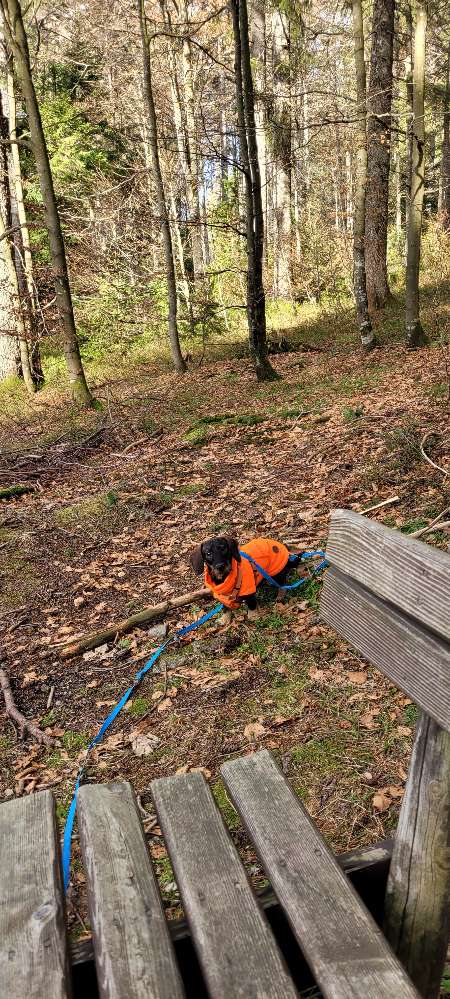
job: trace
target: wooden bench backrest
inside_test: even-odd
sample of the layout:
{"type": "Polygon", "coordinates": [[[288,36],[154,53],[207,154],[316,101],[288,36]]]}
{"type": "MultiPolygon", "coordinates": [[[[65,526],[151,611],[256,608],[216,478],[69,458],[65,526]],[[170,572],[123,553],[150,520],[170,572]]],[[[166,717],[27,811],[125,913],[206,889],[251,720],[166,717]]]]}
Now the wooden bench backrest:
{"type": "Polygon", "coordinates": [[[332,514],[327,553],[331,566],[325,578],[321,602],[321,617],[332,626],[444,728],[450,732],[450,680],[449,657],[450,627],[450,555],[369,520],[350,511],[338,510],[332,514]]]}
{"type": "Polygon", "coordinates": [[[439,982],[449,940],[450,873],[450,555],[350,511],[338,510],[332,513],[327,552],[331,566],[325,577],[320,606],[320,616],[367,659],[407,694],[422,710],[418,725],[395,842],[386,898],[385,932],[422,995],[431,999],[439,994],[439,982]]]}

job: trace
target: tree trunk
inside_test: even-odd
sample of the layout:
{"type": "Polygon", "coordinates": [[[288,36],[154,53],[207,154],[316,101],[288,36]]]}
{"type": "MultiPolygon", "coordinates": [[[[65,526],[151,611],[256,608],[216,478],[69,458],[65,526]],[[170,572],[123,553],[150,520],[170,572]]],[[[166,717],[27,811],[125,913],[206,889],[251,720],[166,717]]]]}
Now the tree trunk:
{"type": "Polygon", "coordinates": [[[64,351],[73,398],[79,405],[92,406],[94,402],[86,382],[80,354],[76,331],[64,243],[45,138],[31,70],[28,42],[23,22],[21,6],[19,0],[0,0],[0,4],[4,17],[6,35],[9,48],[13,54],[27,108],[30,133],[45,211],[57,305],[64,336],[64,351]]]}
{"type": "MultiPolygon", "coordinates": [[[[271,118],[273,131],[274,187],[276,238],[274,258],[274,296],[290,300],[292,293],[291,260],[291,239],[292,235],[291,214],[291,186],[292,164],[291,139],[292,135],[290,86],[290,27],[288,17],[280,10],[274,10],[272,16],[273,107],[271,118]]],[[[305,149],[308,149],[306,137],[305,149]]]]}
{"type": "Polygon", "coordinates": [[[425,57],[427,19],[427,3],[417,0],[414,49],[413,96],[413,130],[411,191],[408,220],[407,245],[405,322],[406,342],[407,347],[413,349],[423,345],[427,342],[420,320],[419,291],[419,276],[422,222],[425,173],[424,166],[424,150],[425,144],[424,111],[425,57]]]}
{"type": "MultiPolygon", "coordinates": [[[[5,374],[21,371],[28,393],[33,394],[36,388],[31,369],[29,349],[29,328],[27,329],[25,316],[29,314],[22,310],[23,301],[20,291],[12,236],[8,236],[8,229],[17,223],[12,211],[12,203],[10,183],[11,167],[11,146],[7,145],[10,131],[8,115],[9,111],[7,94],[0,83],[0,137],[4,143],[0,149],[0,248],[2,260],[2,288],[6,309],[6,337],[9,342],[3,344],[2,357],[3,363],[2,368],[5,374]],[[19,347],[19,357],[17,357],[17,343],[19,347]]],[[[7,69],[5,65],[1,69],[7,69]]]]}
{"type": "Polygon", "coordinates": [[[362,345],[365,350],[371,350],[376,344],[368,311],[365,260],[365,210],[367,175],[366,98],[366,76],[364,54],[363,18],[361,0],[352,0],[353,25],[358,117],[356,131],[356,170],[354,204],[353,237],[354,290],[358,322],[362,345]]]}
{"type": "Polygon", "coordinates": [[[136,0],[142,41],[144,97],[148,117],[149,141],[152,162],[153,176],[163,238],[168,296],[168,330],[174,367],[180,373],[186,372],[186,363],[181,352],[178,333],[177,320],[177,296],[175,270],[172,241],[159,155],[157,123],[153,92],[150,53],[150,42],[147,29],[144,0],[136,0]]]}
{"type": "Polygon", "coordinates": [[[442,152],[441,168],[440,177],[439,206],[443,221],[444,228],[450,231],[450,42],[448,49],[444,103],[442,152]]]}
{"type": "Polygon", "coordinates": [[[266,78],[266,23],[264,2],[260,0],[253,0],[250,9],[250,38],[251,52],[254,68],[255,90],[255,122],[258,159],[260,169],[264,230],[265,238],[264,255],[267,260],[267,201],[268,189],[267,166],[267,133],[266,94],[267,83],[266,78]]]}
{"type": "Polygon", "coordinates": [[[394,22],[395,0],[374,0],[372,27],[372,43],[368,99],[367,154],[368,158],[365,227],[366,273],[369,310],[380,310],[391,296],[388,282],[387,267],[387,245],[390,157],[394,22]]]}
{"type": "Polygon", "coordinates": [[[235,54],[235,79],[241,162],[245,180],[247,270],[247,309],[250,349],[258,381],[275,379],[279,377],[272,367],[268,359],[266,335],[265,300],[262,272],[263,263],[264,231],[260,178],[256,137],[252,72],[251,67],[247,9],[246,0],[230,0],[232,16],[235,54]]]}

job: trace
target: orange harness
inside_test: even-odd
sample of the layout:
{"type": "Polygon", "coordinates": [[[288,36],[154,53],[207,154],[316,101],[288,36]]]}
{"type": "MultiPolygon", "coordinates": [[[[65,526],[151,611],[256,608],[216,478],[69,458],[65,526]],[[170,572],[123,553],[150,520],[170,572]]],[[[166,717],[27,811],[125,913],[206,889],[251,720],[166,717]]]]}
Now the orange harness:
{"type": "MultiPolygon", "coordinates": [[[[239,599],[255,593],[257,587],[263,579],[262,575],[246,560],[236,561],[233,557],[231,571],[223,582],[219,584],[213,580],[206,565],[204,569],[205,584],[211,589],[215,597],[223,604],[231,609],[239,608],[239,599]]],[[[242,551],[250,555],[271,577],[275,576],[285,568],[289,558],[289,552],[285,545],[272,539],[262,538],[256,538],[242,546],[242,551]]]]}

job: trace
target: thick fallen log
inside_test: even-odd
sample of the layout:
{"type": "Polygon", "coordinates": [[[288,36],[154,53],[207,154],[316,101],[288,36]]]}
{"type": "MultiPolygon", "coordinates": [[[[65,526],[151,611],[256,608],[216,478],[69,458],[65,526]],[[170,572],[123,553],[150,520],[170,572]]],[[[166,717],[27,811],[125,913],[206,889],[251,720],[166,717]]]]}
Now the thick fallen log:
{"type": "Polygon", "coordinates": [[[95,648],[104,643],[112,640],[130,630],[167,613],[171,609],[187,605],[207,596],[211,596],[211,591],[205,587],[198,590],[175,597],[170,598],[156,605],[146,608],[130,617],[115,623],[100,631],[84,635],[59,649],[54,648],[62,658],[68,658],[95,648]]]}
{"type": "Polygon", "coordinates": [[[39,727],[25,717],[16,707],[10,685],[9,678],[4,670],[0,668],[0,685],[3,693],[7,715],[17,723],[21,734],[26,730],[40,743],[50,746],[55,745],[55,740],[42,731],[39,727]]]}

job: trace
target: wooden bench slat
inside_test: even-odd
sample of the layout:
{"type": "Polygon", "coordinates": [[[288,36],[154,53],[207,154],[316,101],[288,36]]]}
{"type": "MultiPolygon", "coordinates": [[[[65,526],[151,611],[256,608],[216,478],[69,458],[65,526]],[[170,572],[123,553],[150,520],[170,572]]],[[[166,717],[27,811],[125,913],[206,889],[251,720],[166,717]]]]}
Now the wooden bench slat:
{"type": "Polygon", "coordinates": [[[294,997],[298,994],[287,972],[268,924],[259,907],[239,858],[210,791],[202,775],[197,772],[153,781],[151,789],[159,820],[165,839],[204,976],[212,999],[277,999],[294,997]]]}
{"type": "Polygon", "coordinates": [[[225,764],[221,770],[236,807],[242,817],[295,935],[326,999],[405,999],[418,999],[418,994],[390,949],[382,934],[345,877],[306,811],[294,795],[269,753],[264,750],[225,764]]]}
{"type": "Polygon", "coordinates": [[[386,527],[348,510],[337,510],[332,513],[327,548],[327,555],[334,566],[369,589],[383,599],[387,600],[446,639],[450,641],[450,555],[415,539],[406,537],[398,531],[386,527]]]}
{"type": "Polygon", "coordinates": [[[374,665],[382,671],[446,730],[450,730],[450,645],[442,639],[435,637],[413,621],[337,570],[330,569],[325,578],[320,604],[320,617],[332,626],[374,665]]]}
{"type": "Polygon", "coordinates": [[[87,876],[90,918],[93,934],[99,994],[102,999],[179,999],[184,993],[155,877],[144,838],[133,791],[128,781],[106,785],[85,785],[78,792],[77,811],[83,857],[87,876]]]}
{"type": "Polygon", "coordinates": [[[25,999],[29,996],[44,996],[48,999],[68,999],[72,994],[71,989],[68,948],[65,930],[64,908],[58,839],[53,798],[50,791],[44,791],[0,805],[0,973],[1,995],[8,999],[25,999]]]}

